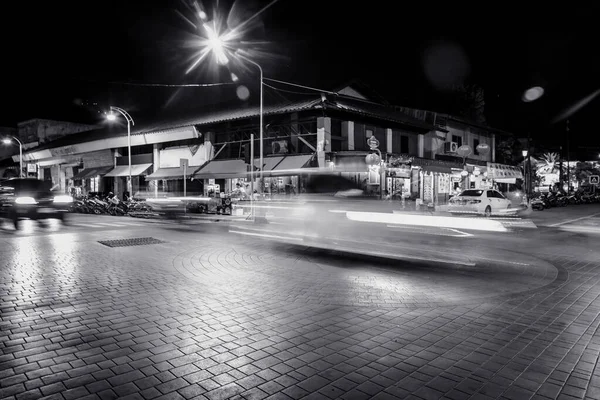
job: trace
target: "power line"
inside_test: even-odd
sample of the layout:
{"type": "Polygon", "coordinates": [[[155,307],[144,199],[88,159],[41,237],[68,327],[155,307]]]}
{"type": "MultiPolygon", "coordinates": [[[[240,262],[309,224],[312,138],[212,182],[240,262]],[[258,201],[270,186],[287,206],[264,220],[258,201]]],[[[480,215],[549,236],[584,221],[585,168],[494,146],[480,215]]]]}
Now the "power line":
{"type": "Polygon", "coordinates": [[[276,91],[281,92],[293,94],[306,95],[314,95],[314,93],[302,92],[293,91],[277,88],[273,86],[263,83],[263,85],[267,87],[276,91]]]}
{"type": "Polygon", "coordinates": [[[187,87],[209,87],[224,86],[233,85],[237,83],[232,82],[210,83],[202,83],[180,84],[174,84],[152,83],[121,82],[117,81],[101,82],[100,81],[83,79],[76,79],[86,81],[92,83],[97,83],[119,85],[133,86],[148,87],[180,87],[178,88],[187,87]]]}
{"type": "MultiPolygon", "coordinates": [[[[364,99],[357,97],[343,94],[323,89],[320,89],[308,86],[297,84],[290,82],[282,81],[269,78],[263,78],[263,81],[266,80],[282,84],[301,88],[315,91],[321,93],[325,93],[352,100],[360,102],[365,103],[371,104],[393,109],[393,107],[384,105],[380,103],[369,100],[364,99]]],[[[268,85],[263,82],[263,86],[264,85],[269,87],[275,90],[280,90],[284,92],[307,95],[310,93],[304,93],[291,91],[287,91],[283,89],[276,88],[268,85]]]]}
{"type": "Polygon", "coordinates": [[[212,83],[190,84],[171,84],[149,83],[142,83],[120,82],[107,82],[110,84],[118,84],[132,86],[156,87],[209,87],[220,86],[231,85],[236,84],[232,82],[222,83],[212,83]]]}
{"type": "Polygon", "coordinates": [[[336,92],[328,91],[329,90],[320,89],[303,85],[293,83],[289,82],[283,81],[267,78],[263,78],[263,80],[267,80],[269,81],[287,85],[315,91],[322,93],[332,94],[335,95],[340,95],[336,92]]]}

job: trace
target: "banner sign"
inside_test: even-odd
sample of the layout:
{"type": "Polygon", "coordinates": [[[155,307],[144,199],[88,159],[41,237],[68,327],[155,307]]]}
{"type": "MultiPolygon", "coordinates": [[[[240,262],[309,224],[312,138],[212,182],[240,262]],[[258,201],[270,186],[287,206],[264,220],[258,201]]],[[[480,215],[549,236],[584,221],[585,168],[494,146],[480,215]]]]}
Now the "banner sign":
{"type": "Polygon", "coordinates": [[[520,167],[496,163],[492,163],[488,162],[487,164],[488,172],[488,179],[503,179],[510,178],[523,179],[523,175],[520,167]]]}

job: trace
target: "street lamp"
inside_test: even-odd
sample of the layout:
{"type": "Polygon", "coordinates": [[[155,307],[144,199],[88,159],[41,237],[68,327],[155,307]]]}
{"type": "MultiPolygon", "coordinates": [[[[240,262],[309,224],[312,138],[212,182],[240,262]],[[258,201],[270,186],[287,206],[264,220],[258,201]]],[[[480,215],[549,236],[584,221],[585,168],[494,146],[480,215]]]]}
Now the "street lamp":
{"type": "Polygon", "coordinates": [[[17,138],[13,136],[2,140],[5,145],[10,145],[13,139],[15,141],[19,144],[19,150],[20,170],[19,177],[23,177],[23,170],[22,149],[23,143],[17,138]]]}
{"type": "Polygon", "coordinates": [[[522,155],[524,158],[525,186],[525,190],[527,198],[527,202],[529,205],[530,200],[530,196],[531,176],[531,167],[530,156],[528,150],[524,150],[522,151],[522,155]]]}
{"type": "MultiPolygon", "coordinates": [[[[203,27],[207,35],[207,39],[204,43],[205,47],[199,58],[190,69],[199,63],[209,52],[213,52],[216,57],[217,63],[224,65],[228,64],[229,60],[226,53],[226,49],[232,48],[227,43],[228,39],[228,35],[220,35],[216,28],[208,23],[204,23],[203,27]]],[[[260,73],[260,83],[259,130],[259,148],[260,154],[259,158],[260,172],[260,194],[264,193],[263,174],[263,155],[264,151],[263,146],[263,71],[261,66],[257,63],[241,53],[242,49],[238,49],[232,54],[252,64],[257,67],[260,73]]],[[[232,73],[231,76],[234,82],[238,81],[238,77],[232,73]]],[[[254,165],[250,167],[253,169],[254,165]]]]}
{"type": "MultiPolygon", "coordinates": [[[[240,50],[236,50],[235,54],[244,60],[254,65],[259,69],[260,73],[260,95],[259,118],[259,148],[260,156],[259,154],[260,176],[260,191],[261,195],[264,191],[263,174],[263,71],[260,65],[254,61],[243,55],[240,50]]],[[[255,168],[251,165],[251,169],[255,168]]]]}
{"type": "Polygon", "coordinates": [[[107,114],[107,119],[110,121],[115,121],[116,119],[115,111],[121,114],[125,118],[127,122],[128,142],[128,165],[129,169],[128,174],[128,188],[127,186],[130,198],[133,194],[132,186],[131,165],[131,125],[134,125],[134,121],[130,114],[123,109],[115,106],[110,106],[110,113],[107,114]]]}

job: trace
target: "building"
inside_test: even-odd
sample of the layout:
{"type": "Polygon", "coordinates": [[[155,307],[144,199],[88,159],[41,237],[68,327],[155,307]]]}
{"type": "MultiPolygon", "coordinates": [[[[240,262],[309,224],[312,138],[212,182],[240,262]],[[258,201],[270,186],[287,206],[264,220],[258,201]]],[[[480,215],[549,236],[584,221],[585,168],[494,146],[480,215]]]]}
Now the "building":
{"type": "MultiPolygon", "coordinates": [[[[66,135],[41,143],[23,153],[26,164],[34,164],[40,178],[50,180],[64,192],[77,187],[83,192],[124,192],[130,172],[134,191],[140,196],[156,196],[163,192],[182,192],[185,182],[186,194],[232,193],[239,186],[249,186],[252,147],[254,151],[254,172],[264,174],[264,192],[273,197],[303,192],[303,181],[297,169],[314,167],[329,168],[332,172],[348,176],[373,195],[388,192],[398,197],[411,198],[427,202],[444,202],[453,189],[452,176],[458,174],[465,187],[470,187],[461,172],[468,169],[474,175],[494,159],[494,132],[447,117],[445,124],[437,114],[432,121],[429,114],[410,113],[405,109],[383,105],[373,101],[351,85],[331,94],[321,94],[309,99],[264,107],[263,166],[259,165],[260,153],[258,108],[242,108],[200,113],[187,118],[171,119],[165,118],[157,123],[136,124],[131,133],[131,172],[129,167],[127,134],[121,130],[99,129],[66,135]],[[466,166],[446,146],[461,143],[488,144],[488,153],[468,156],[466,166]],[[366,156],[374,152],[366,141],[375,137],[385,166],[383,175],[379,165],[367,165],[366,156]]],[[[478,181],[487,181],[482,175],[478,181]]]]}

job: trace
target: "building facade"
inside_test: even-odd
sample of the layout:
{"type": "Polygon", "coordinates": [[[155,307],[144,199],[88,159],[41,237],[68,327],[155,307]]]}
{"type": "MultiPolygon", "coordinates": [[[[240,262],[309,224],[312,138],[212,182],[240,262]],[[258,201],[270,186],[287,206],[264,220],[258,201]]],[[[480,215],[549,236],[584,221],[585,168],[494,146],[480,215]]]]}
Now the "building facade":
{"type": "Polygon", "coordinates": [[[336,95],[323,94],[312,99],[280,105],[265,106],[262,148],[263,164],[260,165],[259,109],[255,108],[224,110],[177,120],[165,120],[132,130],[129,148],[127,133],[99,129],[66,135],[44,136],[47,140],[24,153],[24,162],[35,165],[38,178],[50,180],[61,191],[124,193],[130,174],[134,193],[140,196],[157,196],[164,192],[193,194],[212,195],[235,192],[240,187],[247,189],[251,187],[274,197],[303,192],[302,171],[311,168],[326,168],[353,180],[374,196],[416,199],[423,203],[444,202],[455,188],[452,176],[460,176],[459,187],[472,187],[470,181],[462,175],[466,171],[480,181],[485,181],[485,164],[494,161],[494,132],[447,116],[445,121],[422,112],[381,105],[372,101],[351,86],[338,91],[336,95]],[[456,155],[456,147],[466,143],[478,150],[486,143],[488,152],[469,155],[464,160],[456,155]],[[380,162],[370,166],[366,156],[378,151],[381,156],[380,162]],[[375,150],[368,144],[369,140],[377,145],[375,150]],[[253,178],[263,175],[262,182],[253,178]]]}

